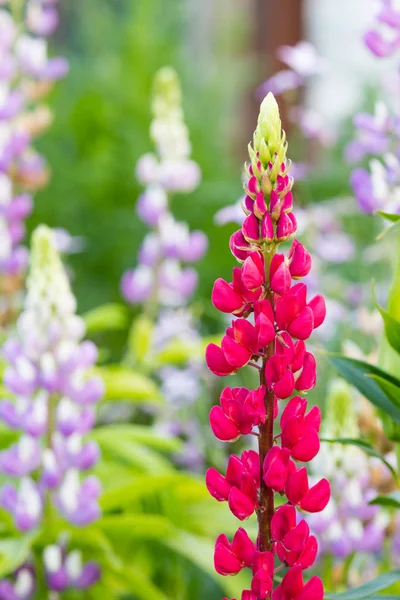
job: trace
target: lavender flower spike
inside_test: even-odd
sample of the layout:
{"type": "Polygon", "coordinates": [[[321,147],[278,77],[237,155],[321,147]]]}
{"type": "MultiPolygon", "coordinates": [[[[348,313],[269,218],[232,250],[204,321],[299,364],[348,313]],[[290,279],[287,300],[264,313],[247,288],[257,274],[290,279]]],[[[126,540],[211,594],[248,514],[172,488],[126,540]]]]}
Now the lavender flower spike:
{"type": "Polygon", "coordinates": [[[150,135],[155,146],[156,154],[145,154],[138,162],[136,170],[137,178],[146,188],[137,201],[136,209],[139,218],[153,230],[145,238],[139,251],[139,263],[137,267],[126,271],[121,282],[121,291],[126,300],[134,305],[151,301],[169,306],[179,306],[185,304],[193,293],[197,284],[197,272],[192,268],[183,266],[198,262],[207,250],[208,240],[202,231],[190,231],[187,224],[175,220],[169,209],[169,194],[174,193],[186,193],[194,190],[200,182],[200,168],[190,157],[191,147],[187,128],[184,121],[181,103],[181,93],[178,79],[174,69],[165,66],[156,74],[152,107],[153,113],[150,135]]]}
{"type": "Polygon", "coordinates": [[[13,321],[18,310],[19,294],[28,260],[28,253],[23,243],[25,235],[25,221],[33,208],[33,193],[48,183],[49,171],[45,160],[34,148],[34,139],[51,125],[52,114],[49,108],[43,104],[43,99],[49,92],[55,80],[65,76],[69,66],[63,57],[49,58],[47,38],[56,29],[58,18],[56,5],[48,0],[20,0],[16,3],[21,9],[14,11],[14,2],[0,2],[0,241],[0,292],[3,296],[3,308],[0,315],[1,320],[6,323],[13,321]]]}
{"type": "Polygon", "coordinates": [[[83,437],[95,422],[93,406],[103,394],[103,382],[97,377],[89,375],[88,370],[97,359],[97,348],[89,341],[82,341],[85,331],[83,320],[76,315],[76,302],[56,247],[56,237],[53,231],[42,225],[33,234],[27,290],[23,311],[17,322],[17,334],[3,345],[3,353],[8,364],[4,376],[4,383],[14,400],[0,400],[0,418],[13,429],[23,432],[18,442],[0,453],[0,471],[16,480],[14,484],[6,483],[0,492],[0,501],[4,509],[11,513],[17,528],[26,531],[36,527],[45,516],[49,505],[57,509],[66,520],[77,526],[83,526],[98,518],[100,511],[98,501],[101,485],[92,474],[82,480],[81,472],[89,470],[98,461],[99,449],[95,443],[84,441],[83,437]]]}

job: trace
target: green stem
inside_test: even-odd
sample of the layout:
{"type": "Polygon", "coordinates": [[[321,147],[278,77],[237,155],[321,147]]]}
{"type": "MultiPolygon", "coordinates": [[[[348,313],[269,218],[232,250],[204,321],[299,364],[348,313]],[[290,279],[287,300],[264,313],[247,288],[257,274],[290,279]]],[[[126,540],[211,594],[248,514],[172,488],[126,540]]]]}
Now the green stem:
{"type": "MultiPolygon", "coordinates": [[[[45,440],[45,447],[51,451],[53,448],[53,439],[56,428],[56,416],[57,398],[54,394],[50,394],[48,402],[48,425],[45,440]]],[[[52,493],[49,488],[46,492],[44,515],[44,520],[46,529],[50,530],[52,525],[54,516],[53,511],[52,493]]]]}

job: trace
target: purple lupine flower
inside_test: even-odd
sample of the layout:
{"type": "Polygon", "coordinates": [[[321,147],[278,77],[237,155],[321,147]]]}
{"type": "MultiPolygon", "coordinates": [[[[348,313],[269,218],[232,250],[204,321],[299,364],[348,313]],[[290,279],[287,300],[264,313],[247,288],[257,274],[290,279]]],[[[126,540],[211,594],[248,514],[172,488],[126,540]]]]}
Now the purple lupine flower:
{"type": "MultiPolygon", "coordinates": [[[[0,9],[0,239],[0,276],[5,277],[20,276],[27,267],[28,252],[22,244],[25,236],[25,221],[31,212],[33,203],[31,194],[47,183],[49,176],[49,171],[45,160],[32,147],[32,139],[47,128],[51,122],[51,111],[39,104],[50,89],[50,82],[65,76],[69,67],[63,57],[49,58],[46,38],[52,33],[57,25],[58,18],[55,4],[45,0],[22,0],[21,21],[17,23],[9,3],[2,2],[0,9]]],[[[13,306],[13,301],[11,297],[4,302],[13,306]]]]}
{"type": "MultiPolygon", "coordinates": [[[[383,102],[378,102],[374,114],[360,113],[355,116],[354,121],[358,136],[346,147],[345,156],[350,163],[358,163],[365,157],[369,157],[369,171],[362,167],[357,167],[353,172],[350,180],[358,205],[363,212],[373,212],[377,210],[394,213],[400,212],[400,149],[399,114],[391,113],[383,102]]],[[[386,58],[396,53],[400,48],[400,10],[393,0],[382,0],[376,19],[376,25],[365,33],[364,40],[366,45],[378,58],[386,58]]],[[[396,73],[391,79],[395,80],[399,72],[399,64],[396,73]]],[[[396,83],[393,87],[397,99],[396,83]]]]}
{"type": "Polygon", "coordinates": [[[34,596],[36,585],[34,567],[28,563],[26,563],[19,568],[13,573],[11,578],[4,579],[0,581],[0,600],[28,600],[34,596]]]}
{"type": "Polygon", "coordinates": [[[270,92],[274,94],[281,94],[287,91],[297,89],[303,85],[307,79],[315,75],[321,74],[326,68],[326,61],[318,55],[314,46],[309,41],[301,41],[293,46],[283,46],[278,49],[277,54],[278,58],[289,67],[275,74],[259,87],[259,91],[260,95],[264,95],[270,92]]]}
{"type": "Polygon", "coordinates": [[[33,235],[30,271],[27,283],[27,293],[23,311],[17,322],[17,336],[8,340],[2,349],[8,364],[4,376],[4,384],[16,400],[6,399],[0,402],[0,418],[13,429],[23,431],[19,441],[0,453],[0,470],[5,474],[21,481],[17,484],[6,483],[1,492],[1,505],[13,515],[16,526],[24,532],[38,525],[42,517],[44,497],[50,496],[63,516],[73,524],[82,526],[98,518],[100,511],[98,503],[100,484],[93,475],[81,480],[80,473],[92,469],[99,457],[99,450],[95,442],[85,442],[82,436],[90,430],[95,420],[93,406],[103,395],[103,382],[96,376],[89,376],[88,371],[97,360],[97,350],[91,341],[81,341],[84,334],[84,322],[75,314],[76,303],[58,253],[54,233],[45,226],[40,226],[33,235]],[[29,477],[35,473],[35,481],[29,477]]]}
{"type": "Polygon", "coordinates": [[[168,203],[169,194],[173,192],[190,192],[196,188],[200,180],[200,171],[198,165],[189,158],[191,150],[187,129],[183,119],[179,83],[175,72],[170,68],[162,68],[156,76],[154,85],[153,116],[150,133],[156,148],[156,154],[146,154],[139,159],[136,169],[137,178],[146,188],[139,198],[136,207],[139,218],[153,229],[145,238],[140,248],[137,267],[126,271],[121,281],[121,292],[125,299],[131,304],[140,304],[152,300],[161,305],[172,306],[184,305],[193,293],[197,284],[197,274],[195,270],[183,265],[197,263],[206,252],[208,244],[207,236],[201,231],[190,231],[186,223],[176,221],[169,208],[168,203]]]}
{"type": "Polygon", "coordinates": [[[391,56],[400,49],[400,12],[399,8],[395,6],[393,0],[381,0],[381,6],[376,17],[377,22],[375,27],[367,31],[364,37],[365,44],[372,53],[379,58],[386,58],[391,56]]]}
{"type": "Polygon", "coordinates": [[[100,569],[98,564],[94,560],[83,564],[81,553],[76,550],[68,553],[63,544],[56,544],[45,547],[43,554],[43,561],[48,588],[57,592],[63,592],[69,588],[76,589],[87,589],[93,585],[99,580],[100,574],[100,569]]]}

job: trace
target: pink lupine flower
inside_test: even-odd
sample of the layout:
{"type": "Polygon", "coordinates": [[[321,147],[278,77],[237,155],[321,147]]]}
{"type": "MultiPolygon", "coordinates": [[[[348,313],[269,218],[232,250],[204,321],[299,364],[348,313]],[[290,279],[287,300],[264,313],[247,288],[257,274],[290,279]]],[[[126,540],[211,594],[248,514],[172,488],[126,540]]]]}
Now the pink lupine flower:
{"type": "Polygon", "coordinates": [[[287,572],[283,579],[282,584],[277,587],[272,596],[272,600],[323,600],[324,592],[322,581],[318,577],[314,576],[304,585],[302,570],[300,566],[295,566],[287,572]]]}
{"type": "Polygon", "coordinates": [[[258,455],[253,451],[243,453],[241,459],[234,455],[231,456],[228,463],[226,477],[223,477],[215,468],[210,468],[206,474],[206,484],[210,494],[219,501],[227,501],[231,511],[238,519],[243,520],[249,517],[254,511],[257,504],[257,491],[259,487],[259,472],[258,455]]]}
{"type": "Polygon", "coordinates": [[[245,567],[252,570],[251,590],[243,590],[242,600],[322,600],[324,591],[321,580],[315,577],[304,585],[302,572],[314,563],[319,548],[306,520],[297,520],[297,509],[312,513],[322,511],[329,501],[330,487],[326,478],[310,486],[306,467],[297,467],[295,461],[308,462],[318,453],[321,416],[318,406],[307,409],[307,400],[299,394],[291,398],[284,409],[280,421],[281,432],[274,437],[274,421],[278,416],[278,402],[309,390],[316,385],[316,360],[307,349],[306,342],[314,330],[323,323],[326,311],[324,299],[319,294],[307,302],[307,286],[303,283],[292,283],[310,274],[311,256],[301,243],[294,239],[287,255],[276,252],[280,244],[293,237],[298,226],[293,211],[292,179],[289,174],[289,163],[286,159],[286,144],[275,99],[270,95],[263,101],[257,128],[254,134],[254,147],[249,149],[251,163],[246,169],[248,180],[244,187],[246,194],[242,206],[246,216],[240,229],[232,235],[229,246],[233,255],[242,265],[234,269],[232,284],[220,279],[215,282],[212,295],[213,305],[222,312],[229,312],[238,317],[227,329],[220,346],[211,343],[206,350],[207,366],[218,376],[231,375],[247,365],[256,368],[259,374],[259,386],[254,390],[225,387],[220,398],[220,404],[210,410],[210,424],[213,432],[220,441],[235,441],[240,435],[257,434],[259,448],[230,458],[225,476],[212,467],[206,473],[206,485],[211,495],[218,501],[226,501],[232,513],[242,522],[256,511],[259,527],[257,541],[254,545],[243,529],[239,529],[231,544],[223,533],[218,537],[214,556],[215,568],[221,575],[235,575],[245,567]],[[280,584],[274,587],[275,563],[276,558],[290,568],[280,584]],[[288,501],[275,510],[274,497],[277,492],[288,501]]]}
{"type": "MultiPolygon", "coordinates": [[[[224,279],[220,278],[215,281],[212,293],[212,302],[215,307],[222,312],[231,313],[237,316],[245,316],[250,312],[252,303],[259,299],[262,292],[261,283],[255,289],[251,290],[244,282],[242,269],[235,267],[233,271],[232,283],[227,283],[224,279]]],[[[249,257],[245,262],[250,259],[254,265],[254,261],[249,257]]],[[[251,268],[248,265],[248,270],[251,268]]]]}
{"type": "Polygon", "coordinates": [[[302,509],[308,512],[321,512],[326,506],[330,497],[330,487],[329,483],[326,479],[322,479],[310,488],[306,466],[297,469],[294,463],[290,461],[287,467],[285,487],[285,493],[290,503],[298,506],[302,509]]]}
{"type": "Polygon", "coordinates": [[[233,441],[238,438],[241,434],[247,434],[251,432],[254,426],[264,423],[266,418],[266,413],[264,401],[265,391],[265,387],[261,386],[256,390],[249,391],[247,388],[236,388],[232,389],[227,387],[223,390],[220,399],[220,406],[215,406],[211,409],[210,416],[210,424],[214,434],[220,441],[233,441]]]}
{"type": "Polygon", "coordinates": [[[251,585],[252,591],[256,597],[262,600],[270,596],[273,588],[274,562],[274,557],[272,552],[261,552],[257,551],[255,554],[252,566],[253,576],[251,585]]]}
{"type": "Polygon", "coordinates": [[[289,252],[288,257],[289,268],[292,278],[297,279],[304,277],[308,275],[311,269],[312,264],[312,260],[310,254],[302,244],[296,240],[293,240],[291,248],[289,252]]]}
{"type": "Polygon", "coordinates": [[[318,433],[321,420],[321,413],[318,407],[314,406],[306,416],[305,412],[307,408],[307,399],[296,396],[290,400],[283,412],[280,422],[280,426],[282,430],[282,447],[290,448],[291,457],[302,462],[307,462],[313,459],[319,451],[320,445],[319,437],[318,433]]]}
{"type": "Polygon", "coordinates": [[[245,567],[250,567],[253,563],[254,556],[256,551],[255,546],[244,529],[240,528],[235,534],[231,544],[226,536],[222,534],[217,538],[215,547],[214,558],[215,569],[219,574],[226,575],[236,574],[245,567]]]}
{"type": "Polygon", "coordinates": [[[300,565],[302,569],[306,569],[314,563],[317,554],[318,546],[315,536],[310,535],[310,531],[308,523],[303,519],[297,523],[296,510],[294,506],[284,505],[277,509],[271,521],[271,533],[272,537],[275,541],[275,550],[280,560],[289,566],[300,565]]]}

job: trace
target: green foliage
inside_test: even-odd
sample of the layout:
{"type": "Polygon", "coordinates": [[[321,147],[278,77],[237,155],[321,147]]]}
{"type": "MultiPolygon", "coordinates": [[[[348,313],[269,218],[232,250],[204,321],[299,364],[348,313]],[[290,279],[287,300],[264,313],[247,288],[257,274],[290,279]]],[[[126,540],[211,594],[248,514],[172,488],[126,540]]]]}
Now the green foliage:
{"type": "Polygon", "coordinates": [[[29,222],[30,231],[38,222],[65,227],[73,234],[85,236],[85,252],[70,258],[75,277],[74,285],[82,311],[103,303],[120,301],[119,284],[123,271],[134,264],[138,247],[144,236],[143,226],[135,217],[134,207],[141,190],[134,173],[134,165],[142,154],[151,150],[149,127],[151,116],[149,101],[153,75],[161,67],[169,63],[176,68],[182,81],[184,110],[190,132],[194,158],[201,165],[203,180],[199,190],[189,198],[184,195],[173,199],[175,215],[210,234],[211,244],[209,255],[202,264],[198,298],[209,298],[211,280],[224,273],[228,276],[232,261],[225,249],[229,228],[222,232],[213,225],[213,214],[221,207],[235,201],[242,193],[240,175],[242,159],[232,152],[233,141],[238,134],[240,91],[253,74],[237,55],[246,31],[246,21],[240,11],[231,10],[223,29],[215,28],[207,45],[208,60],[204,60],[194,46],[193,25],[187,2],[183,0],[84,0],[73,0],[60,4],[62,31],[58,36],[56,53],[65,53],[71,61],[70,75],[57,88],[51,102],[56,117],[53,126],[40,141],[40,149],[49,160],[53,175],[50,185],[37,196],[34,213],[29,222]],[[231,63],[233,48],[235,53],[235,69],[224,68],[231,63]]]}
{"type": "Polygon", "coordinates": [[[119,330],[126,330],[129,322],[128,311],[124,305],[115,303],[98,306],[89,311],[83,315],[87,329],[87,333],[89,336],[101,332],[119,330]]]}
{"type": "Polygon", "coordinates": [[[94,372],[102,377],[105,385],[104,402],[116,401],[145,402],[149,404],[160,404],[163,400],[156,384],[149,378],[134,370],[117,365],[110,365],[94,369],[94,372]]]}
{"type": "Polygon", "coordinates": [[[373,600],[380,600],[383,598],[389,599],[390,598],[396,599],[396,596],[374,596],[375,593],[386,590],[395,583],[400,582],[400,569],[397,569],[379,576],[373,580],[365,584],[342,593],[336,594],[325,594],[325,600],[360,600],[364,599],[373,600]]]}
{"type": "Polygon", "coordinates": [[[339,355],[329,355],[329,360],[344,378],[355,387],[373,404],[397,423],[400,423],[400,381],[369,363],[339,355]],[[396,395],[395,390],[399,390],[396,395]]]}

